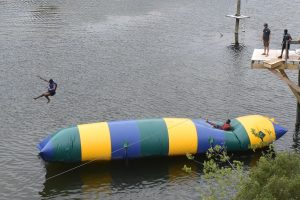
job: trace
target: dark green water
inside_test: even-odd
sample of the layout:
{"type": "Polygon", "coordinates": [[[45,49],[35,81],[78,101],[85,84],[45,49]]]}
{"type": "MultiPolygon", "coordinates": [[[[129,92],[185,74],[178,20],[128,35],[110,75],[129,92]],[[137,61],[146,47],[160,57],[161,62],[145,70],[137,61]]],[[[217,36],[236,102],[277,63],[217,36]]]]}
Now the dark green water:
{"type": "MultiPolygon", "coordinates": [[[[250,69],[250,61],[253,49],[262,47],[261,36],[263,23],[268,22],[272,32],[271,41],[271,48],[279,49],[283,30],[286,27],[294,38],[300,38],[300,1],[292,0],[288,3],[278,0],[242,0],[242,13],[252,17],[241,24],[241,42],[245,44],[241,50],[234,50],[228,46],[233,40],[234,21],[224,15],[235,13],[235,0],[162,0],[145,1],[141,0],[63,0],[1,0],[0,5],[0,94],[0,199],[183,199],[198,199],[200,195],[196,187],[201,187],[199,181],[201,168],[183,158],[131,161],[127,167],[123,162],[92,164],[53,179],[46,179],[74,166],[72,165],[48,165],[38,158],[36,144],[49,133],[74,124],[113,120],[164,117],[182,117],[197,118],[202,117],[222,121],[227,118],[234,118],[242,115],[259,114],[275,117],[278,122],[289,129],[288,133],[274,144],[277,150],[300,151],[300,138],[294,132],[296,100],[289,88],[268,71],[250,69]],[[36,75],[54,79],[58,84],[57,94],[52,99],[50,104],[46,104],[46,99],[32,100],[45,90],[46,85],[38,79],[36,75]],[[181,170],[184,164],[190,164],[195,171],[194,175],[188,175],[181,170]]],[[[250,167],[256,162],[258,154],[239,156],[250,167]]],[[[293,81],[297,81],[297,72],[293,71],[287,73],[293,81]]]]}

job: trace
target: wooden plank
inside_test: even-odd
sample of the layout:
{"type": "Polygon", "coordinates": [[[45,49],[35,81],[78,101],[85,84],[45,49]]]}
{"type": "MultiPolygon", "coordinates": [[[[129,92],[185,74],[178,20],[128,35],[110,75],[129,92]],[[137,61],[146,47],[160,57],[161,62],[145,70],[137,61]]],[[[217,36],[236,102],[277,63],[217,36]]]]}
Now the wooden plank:
{"type": "Polygon", "coordinates": [[[280,73],[275,69],[267,69],[277,76],[287,84],[290,88],[294,94],[297,99],[298,103],[300,103],[300,94],[299,96],[300,91],[300,87],[296,84],[291,81],[288,77],[286,73],[285,74],[284,70],[280,70],[279,69],[280,73]]]}
{"type": "MultiPolygon", "coordinates": [[[[269,51],[269,56],[262,55],[262,53],[265,51],[262,49],[254,49],[251,60],[256,62],[261,61],[261,62],[265,61],[269,61],[274,59],[283,60],[284,60],[284,56],[283,54],[283,59],[278,59],[278,55],[279,57],[281,53],[281,50],[277,50],[271,49],[269,51]]],[[[297,62],[298,65],[300,61],[299,59],[299,55],[293,50],[290,50],[289,52],[289,56],[288,63],[295,62],[297,62]]]]}
{"type": "Polygon", "coordinates": [[[238,15],[226,15],[226,17],[234,18],[238,19],[251,18],[249,16],[241,15],[236,16],[238,15]]]}
{"type": "MultiPolygon", "coordinates": [[[[286,68],[284,64],[280,66],[276,67],[276,69],[282,69],[295,70],[299,70],[300,65],[296,63],[297,64],[288,63],[287,67],[286,68]]],[[[251,64],[251,68],[254,69],[267,69],[264,64],[263,62],[254,62],[251,64]]]]}
{"type": "Polygon", "coordinates": [[[298,41],[290,41],[290,44],[300,44],[300,40],[298,41]]]}
{"type": "Polygon", "coordinates": [[[277,57],[280,55],[281,51],[282,50],[270,50],[269,52],[269,56],[262,55],[262,53],[265,51],[262,49],[254,49],[253,54],[251,60],[251,68],[254,69],[262,69],[271,68],[284,69],[299,70],[300,66],[300,56],[295,52],[297,51],[289,51],[289,58],[287,61],[287,65],[285,65],[285,60],[283,59],[278,59],[277,57]],[[279,65],[281,64],[276,62],[278,61],[278,62],[282,61],[283,63],[283,65],[279,65]],[[271,66],[275,63],[278,63],[273,66],[271,66]]]}
{"type": "Polygon", "coordinates": [[[275,69],[267,69],[269,70],[274,74],[277,76],[287,84],[292,87],[298,92],[300,93],[300,87],[296,84],[286,77],[284,76],[275,69]]]}
{"type": "Polygon", "coordinates": [[[275,59],[270,59],[272,60],[264,61],[263,63],[265,67],[274,69],[275,68],[280,66],[284,64],[285,63],[281,60],[275,59]]]}
{"type": "MultiPolygon", "coordinates": [[[[297,100],[300,104],[300,93],[295,90],[294,88],[289,85],[289,86],[291,90],[294,94],[297,99],[297,100]]],[[[285,78],[289,79],[287,75],[284,70],[279,70],[283,77],[287,77],[285,78]]]]}

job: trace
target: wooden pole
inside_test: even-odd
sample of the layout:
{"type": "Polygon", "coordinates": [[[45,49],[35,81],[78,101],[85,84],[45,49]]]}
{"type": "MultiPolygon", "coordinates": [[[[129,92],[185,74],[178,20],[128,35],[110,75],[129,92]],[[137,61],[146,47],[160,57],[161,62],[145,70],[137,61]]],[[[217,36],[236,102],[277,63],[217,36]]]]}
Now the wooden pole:
{"type": "MultiPolygon", "coordinates": [[[[296,118],[296,122],[295,127],[296,131],[299,131],[300,121],[300,105],[298,101],[297,102],[297,109],[296,118]]],[[[298,86],[300,86],[300,69],[298,72],[298,86]]]]}
{"type": "Polygon", "coordinates": [[[285,51],[286,49],[285,56],[285,66],[287,67],[288,51],[289,51],[288,48],[289,41],[286,41],[285,51]]]}
{"type": "MultiPolygon", "coordinates": [[[[239,24],[239,20],[241,19],[236,18],[235,31],[235,46],[238,46],[239,45],[238,38],[239,24]]],[[[237,0],[237,9],[236,16],[240,16],[241,0],[237,0]]]]}

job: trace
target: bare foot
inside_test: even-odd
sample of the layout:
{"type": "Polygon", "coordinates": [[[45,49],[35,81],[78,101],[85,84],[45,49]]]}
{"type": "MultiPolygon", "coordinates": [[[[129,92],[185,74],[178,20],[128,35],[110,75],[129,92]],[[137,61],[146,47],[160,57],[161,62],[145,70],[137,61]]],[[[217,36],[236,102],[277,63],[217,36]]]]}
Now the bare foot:
{"type": "Polygon", "coordinates": [[[268,54],[266,54],[266,57],[268,57],[268,54]]]}
{"type": "Polygon", "coordinates": [[[260,54],[263,55],[267,55],[264,53],[260,54]]]}

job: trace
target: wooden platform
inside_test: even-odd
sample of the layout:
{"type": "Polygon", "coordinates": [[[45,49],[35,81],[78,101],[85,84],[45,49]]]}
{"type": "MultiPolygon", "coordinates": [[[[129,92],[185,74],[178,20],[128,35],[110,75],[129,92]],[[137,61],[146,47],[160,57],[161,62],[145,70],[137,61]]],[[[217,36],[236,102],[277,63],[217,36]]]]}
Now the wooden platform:
{"type": "Polygon", "coordinates": [[[241,15],[226,15],[226,17],[229,17],[238,19],[251,18],[249,16],[241,15]]]}
{"type": "Polygon", "coordinates": [[[254,49],[254,51],[251,60],[251,68],[254,69],[264,69],[268,68],[275,69],[273,68],[280,69],[284,69],[299,70],[300,68],[300,55],[295,52],[294,50],[290,50],[289,53],[289,58],[287,61],[287,65],[285,65],[285,51],[284,51],[282,60],[276,57],[280,56],[281,50],[270,50],[269,52],[269,56],[267,57],[264,55],[262,55],[263,51],[263,49],[254,49]]]}

